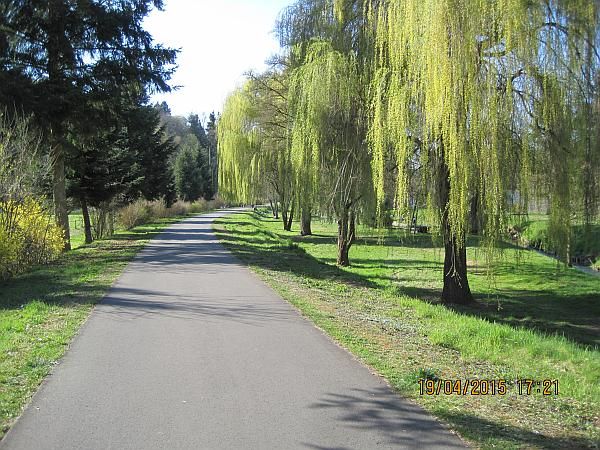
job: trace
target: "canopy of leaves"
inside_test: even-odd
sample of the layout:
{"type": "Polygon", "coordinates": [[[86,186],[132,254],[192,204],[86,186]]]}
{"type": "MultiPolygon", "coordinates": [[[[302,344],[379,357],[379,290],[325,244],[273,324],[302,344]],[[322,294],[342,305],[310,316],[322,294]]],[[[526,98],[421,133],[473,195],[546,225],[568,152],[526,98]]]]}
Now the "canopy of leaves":
{"type": "Polygon", "coordinates": [[[567,252],[572,214],[589,217],[595,201],[592,194],[598,174],[598,79],[598,3],[585,1],[451,0],[386,0],[364,2],[375,39],[374,75],[372,82],[372,113],[370,138],[373,148],[373,173],[378,201],[384,200],[384,163],[386,154],[393,153],[398,166],[397,199],[400,207],[406,207],[409,200],[407,166],[417,157],[425,168],[425,180],[445,177],[439,168],[446,166],[451,187],[447,204],[440,204],[433,191],[430,202],[437,214],[447,213],[452,235],[462,241],[468,228],[470,199],[477,193],[485,235],[494,241],[505,228],[505,217],[511,206],[520,206],[522,212],[527,211],[529,186],[536,184],[539,193],[550,198],[553,234],[562,242],[563,256],[567,252]],[[509,205],[509,191],[519,200],[520,205],[509,205]],[[585,177],[576,175],[584,168],[585,177]]]}

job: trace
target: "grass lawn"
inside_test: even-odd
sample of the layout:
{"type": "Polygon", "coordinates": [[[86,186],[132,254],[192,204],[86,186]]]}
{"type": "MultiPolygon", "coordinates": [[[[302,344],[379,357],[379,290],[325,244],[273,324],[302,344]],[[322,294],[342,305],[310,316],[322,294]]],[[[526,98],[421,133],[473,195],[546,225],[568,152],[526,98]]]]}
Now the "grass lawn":
{"type": "Polygon", "coordinates": [[[407,235],[400,232],[380,234],[366,228],[358,229],[360,238],[350,251],[351,268],[336,268],[335,224],[313,221],[313,237],[299,237],[296,232],[282,232],[280,222],[259,214],[247,212],[220,218],[215,226],[223,242],[284,297],[335,339],[386,378],[398,391],[422,405],[472,443],[483,448],[598,448],[600,438],[600,278],[557,266],[556,261],[535,252],[522,250],[506,245],[494,276],[490,279],[482,253],[472,246],[476,241],[471,238],[468,253],[471,286],[478,303],[471,307],[446,307],[438,303],[441,287],[443,255],[427,235],[407,235]],[[442,379],[558,379],[559,395],[519,394],[516,384],[509,382],[507,395],[420,395],[418,378],[442,379]]]}
{"type": "MultiPolygon", "coordinates": [[[[595,268],[600,267],[600,222],[597,221],[590,224],[588,229],[582,223],[576,223],[571,226],[572,231],[570,247],[572,256],[577,258],[577,263],[595,268]]],[[[514,225],[521,231],[521,236],[524,244],[549,252],[553,251],[554,246],[548,234],[549,220],[549,216],[544,214],[530,214],[526,219],[520,223],[516,220],[514,225]]]]}
{"type": "Polygon", "coordinates": [[[69,223],[70,231],[71,245],[72,249],[78,248],[84,245],[85,241],[84,229],[83,216],[81,212],[76,212],[69,214],[69,223]]]}
{"type": "Polygon", "coordinates": [[[87,246],[82,246],[83,238],[82,231],[78,234],[74,224],[78,217],[71,216],[71,226],[74,233],[73,244],[76,249],[65,254],[52,264],[39,267],[6,282],[0,282],[0,438],[4,435],[44,378],[65,352],[72,338],[89,314],[94,304],[99,301],[127,264],[149,240],[168,225],[182,219],[165,219],[115,234],[112,238],[101,240],[87,246]]]}

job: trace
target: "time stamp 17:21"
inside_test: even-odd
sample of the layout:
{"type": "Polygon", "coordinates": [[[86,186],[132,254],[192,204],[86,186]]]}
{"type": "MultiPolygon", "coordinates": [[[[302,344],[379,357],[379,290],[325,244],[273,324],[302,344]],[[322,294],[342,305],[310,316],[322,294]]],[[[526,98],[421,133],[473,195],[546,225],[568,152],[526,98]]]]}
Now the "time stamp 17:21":
{"type": "Polygon", "coordinates": [[[545,379],[541,380],[527,379],[508,380],[504,379],[428,379],[422,378],[418,380],[420,395],[507,395],[509,387],[515,386],[518,395],[530,395],[537,394],[546,396],[559,395],[559,380],[545,379]]]}

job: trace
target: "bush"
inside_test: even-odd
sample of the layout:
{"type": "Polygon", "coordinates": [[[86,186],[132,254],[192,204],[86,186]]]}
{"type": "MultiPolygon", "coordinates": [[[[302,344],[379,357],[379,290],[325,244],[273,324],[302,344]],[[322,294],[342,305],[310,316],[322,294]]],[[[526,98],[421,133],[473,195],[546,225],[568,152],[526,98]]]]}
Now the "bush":
{"type": "Polygon", "coordinates": [[[553,251],[550,247],[550,242],[548,234],[548,225],[547,221],[532,221],[525,224],[522,233],[522,243],[526,246],[534,248],[539,250],[548,252],[553,251]]]}
{"type": "Polygon", "coordinates": [[[189,203],[184,202],[180,200],[179,200],[173,204],[171,208],[170,208],[172,212],[172,216],[180,216],[185,215],[188,213],[189,209],[189,203]]]}
{"type": "Polygon", "coordinates": [[[171,211],[169,207],[168,209],[164,200],[154,200],[156,201],[148,202],[148,206],[151,218],[156,218],[158,219],[171,217],[171,211]]]}
{"type": "MultiPolygon", "coordinates": [[[[587,231],[583,225],[571,225],[571,251],[572,262],[578,264],[593,264],[593,261],[600,256],[600,224],[592,224],[587,231]]],[[[549,223],[547,220],[536,220],[527,222],[520,227],[514,226],[510,234],[520,239],[520,243],[525,246],[537,249],[550,254],[558,252],[557,245],[552,239],[548,229],[549,223]]]]}
{"type": "Polygon", "coordinates": [[[115,207],[111,202],[103,202],[98,207],[90,208],[89,212],[91,221],[93,238],[99,239],[114,235],[115,207]]]}
{"type": "Polygon", "coordinates": [[[225,202],[219,194],[217,194],[214,199],[209,202],[209,209],[219,209],[224,207],[226,203],[225,202]]]}
{"type": "Polygon", "coordinates": [[[146,201],[142,200],[138,200],[133,203],[121,208],[118,213],[118,222],[124,229],[128,230],[134,227],[148,222],[151,218],[151,209],[146,201]]]}
{"type": "Polygon", "coordinates": [[[20,240],[17,235],[11,237],[9,232],[4,227],[0,227],[0,278],[5,279],[11,274],[16,261],[18,260],[21,244],[20,240]]]}
{"type": "Polygon", "coordinates": [[[32,265],[46,263],[56,258],[62,251],[64,244],[64,232],[44,209],[40,201],[30,196],[19,202],[12,200],[0,202],[0,278],[5,279],[24,271],[32,265]]]}
{"type": "Polygon", "coordinates": [[[189,212],[195,214],[197,214],[205,212],[212,208],[211,207],[211,206],[207,200],[201,198],[201,199],[197,200],[190,205],[189,212]]]}

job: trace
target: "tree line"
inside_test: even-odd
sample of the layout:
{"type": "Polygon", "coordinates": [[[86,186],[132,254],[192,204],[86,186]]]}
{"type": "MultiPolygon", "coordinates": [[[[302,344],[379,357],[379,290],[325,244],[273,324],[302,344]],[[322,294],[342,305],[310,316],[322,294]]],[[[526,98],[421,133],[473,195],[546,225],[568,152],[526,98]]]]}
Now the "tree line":
{"type": "Polygon", "coordinates": [[[573,222],[589,227],[598,216],[600,141],[599,3],[580,0],[491,0],[299,0],[282,12],[275,27],[284,51],[270,60],[266,72],[249,74],[246,83],[227,98],[219,125],[219,183],[223,196],[250,204],[260,199],[270,200],[281,215],[284,229],[289,230],[294,216],[300,216],[302,234],[310,234],[310,215],[316,213],[336,219],[338,226],[338,265],[350,265],[349,251],[356,238],[357,222],[381,227],[396,218],[416,227],[415,210],[422,207],[429,228],[442,238],[444,249],[443,302],[467,303],[473,300],[468,282],[466,244],[467,234],[478,232],[488,263],[492,262],[507,231],[510,216],[526,216],[534,199],[544,199],[549,205],[549,232],[562,260],[569,262],[573,222]]]}
{"type": "MultiPolygon", "coordinates": [[[[141,198],[149,200],[162,199],[168,206],[177,199],[192,201],[201,197],[210,198],[216,193],[216,117],[212,113],[205,125],[196,114],[185,118],[172,116],[166,104],[152,105],[149,100],[152,94],[171,91],[170,79],[176,68],[177,51],[157,43],[143,27],[143,21],[153,8],[162,10],[162,0],[126,0],[117,2],[52,0],[9,0],[0,3],[0,187],[0,232],[16,241],[24,232],[27,205],[44,206],[49,199],[59,228],[47,223],[45,234],[62,235],[60,248],[70,249],[69,211],[80,208],[83,214],[86,242],[113,229],[115,209],[141,198]]],[[[27,253],[26,243],[34,238],[20,238],[22,242],[21,253],[27,253]]]]}

